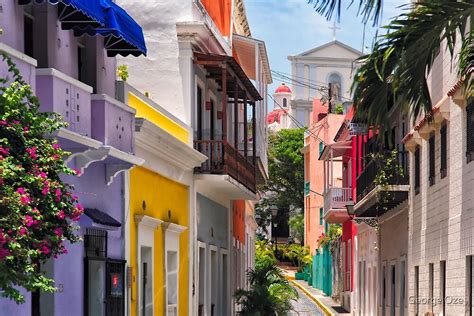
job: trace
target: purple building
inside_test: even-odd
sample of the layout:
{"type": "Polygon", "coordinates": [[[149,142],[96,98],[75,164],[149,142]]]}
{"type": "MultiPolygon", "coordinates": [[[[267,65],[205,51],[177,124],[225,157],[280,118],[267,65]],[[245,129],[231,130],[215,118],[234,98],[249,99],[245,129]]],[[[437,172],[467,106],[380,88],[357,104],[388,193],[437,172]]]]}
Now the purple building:
{"type": "MultiPolygon", "coordinates": [[[[70,125],[55,135],[64,149],[73,153],[68,159],[68,165],[81,171],[79,177],[64,177],[64,181],[75,185],[75,193],[85,209],[85,215],[81,217],[79,234],[83,237],[83,242],[68,246],[69,253],[40,267],[55,280],[58,290],[55,294],[26,293],[26,304],[18,305],[6,299],[0,299],[0,315],[124,315],[125,300],[124,220],[125,216],[126,197],[123,172],[133,166],[142,164],[143,160],[134,156],[133,136],[135,111],[117,99],[123,99],[116,95],[116,54],[137,56],[147,53],[141,29],[127,13],[109,0],[95,1],[63,0],[17,0],[7,1],[0,5],[0,18],[3,33],[0,37],[0,51],[6,52],[16,63],[26,81],[30,83],[40,100],[42,110],[59,112],[70,125]]],[[[3,61],[0,65],[0,78],[7,75],[6,65],[3,61]]]]}

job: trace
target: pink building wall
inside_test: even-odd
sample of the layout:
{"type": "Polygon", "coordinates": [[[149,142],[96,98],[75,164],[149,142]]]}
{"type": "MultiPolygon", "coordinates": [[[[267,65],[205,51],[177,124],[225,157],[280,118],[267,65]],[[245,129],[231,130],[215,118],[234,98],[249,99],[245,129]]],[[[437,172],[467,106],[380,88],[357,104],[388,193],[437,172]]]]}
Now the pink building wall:
{"type": "MultiPolygon", "coordinates": [[[[312,254],[314,255],[318,245],[317,241],[324,231],[324,222],[320,218],[320,211],[324,206],[324,198],[314,192],[323,194],[324,188],[324,162],[319,160],[320,152],[320,140],[323,140],[323,146],[332,142],[344,119],[344,115],[327,114],[328,109],[327,104],[322,104],[319,99],[313,99],[313,110],[310,118],[309,135],[306,142],[309,146],[305,159],[309,158],[309,170],[306,174],[310,176],[304,180],[310,183],[310,191],[305,200],[305,245],[309,246],[312,254]]],[[[342,179],[342,166],[334,166],[334,175],[335,179],[342,179]]]]}

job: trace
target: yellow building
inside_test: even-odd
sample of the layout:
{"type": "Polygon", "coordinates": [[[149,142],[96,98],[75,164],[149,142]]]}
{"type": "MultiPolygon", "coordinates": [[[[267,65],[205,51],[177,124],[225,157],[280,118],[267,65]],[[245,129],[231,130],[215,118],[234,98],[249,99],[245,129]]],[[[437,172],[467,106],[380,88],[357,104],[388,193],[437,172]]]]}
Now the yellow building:
{"type": "Polygon", "coordinates": [[[193,173],[193,168],[199,166],[207,158],[190,146],[191,129],[158,105],[122,81],[119,85],[119,93],[125,103],[136,110],[135,135],[135,154],[145,160],[144,165],[134,167],[127,175],[128,191],[124,195],[130,199],[124,202],[130,207],[126,215],[127,236],[125,245],[128,267],[127,274],[128,298],[127,302],[130,315],[188,315],[190,298],[189,280],[190,274],[189,257],[192,232],[194,212],[191,213],[193,173]]]}

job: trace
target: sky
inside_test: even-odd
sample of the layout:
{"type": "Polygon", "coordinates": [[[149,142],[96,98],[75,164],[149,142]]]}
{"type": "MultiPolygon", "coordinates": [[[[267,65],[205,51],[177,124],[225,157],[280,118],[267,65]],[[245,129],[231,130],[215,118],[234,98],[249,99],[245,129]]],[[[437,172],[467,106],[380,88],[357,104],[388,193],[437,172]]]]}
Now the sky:
{"type": "MultiPolygon", "coordinates": [[[[253,38],[265,41],[271,69],[286,73],[291,73],[290,63],[286,56],[295,55],[326,43],[333,40],[333,31],[328,28],[333,26],[334,18],[330,21],[318,14],[307,0],[245,0],[245,6],[253,38]]],[[[353,5],[347,9],[341,9],[341,23],[335,25],[341,29],[336,31],[336,39],[361,51],[364,25],[361,17],[356,16],[359,1],[355,0],[353,5]]],[[[410,0],[384,0],[384,6],[381,25],[385,25],[393,17],[402,12],[400,5],[407,4],[410,0]]],[[[369,20],[366,27],[365,48],[364,53],[369,51],[378,27],[373,27],[369,20]]],[[[274,79],[274,83],[268,88],[271,94],[281,82],[274,79]]],[[[344,0],[348,5],[352,0],[344,0]]]]}

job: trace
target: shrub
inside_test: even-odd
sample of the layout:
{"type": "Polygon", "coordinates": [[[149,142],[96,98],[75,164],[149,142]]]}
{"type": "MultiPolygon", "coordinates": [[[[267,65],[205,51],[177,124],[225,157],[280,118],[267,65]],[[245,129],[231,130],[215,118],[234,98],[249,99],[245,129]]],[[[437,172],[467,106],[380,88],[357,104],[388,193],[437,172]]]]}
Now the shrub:
{"type": "Polygon", "coordinates": [[[23,80],[14,64],[7,55],[3,54],[3,61],[7,62],[13,83],[9,84],[7,78],[0,78],[0,290],[0,296],[12,299],[18,303],[24,302],[24,297],[18,292],[18,287],[22,287],[29,291],[54,291],[53,280],[46,278],[39,269],[39,265],[50,259],[66,253],[65,242],[76,242],[80,239],[74,232],[77,228],[74,222],[78,220],[83,210],[71,192],[71,187],[61,181],[60,174],[72,175],[77,173],[66,166],[62,158],[69,153],[62,150],[55,139],[47,136],[66,125],[57,113],[39,113],[39,103],[30,88],[23,80]]]}

